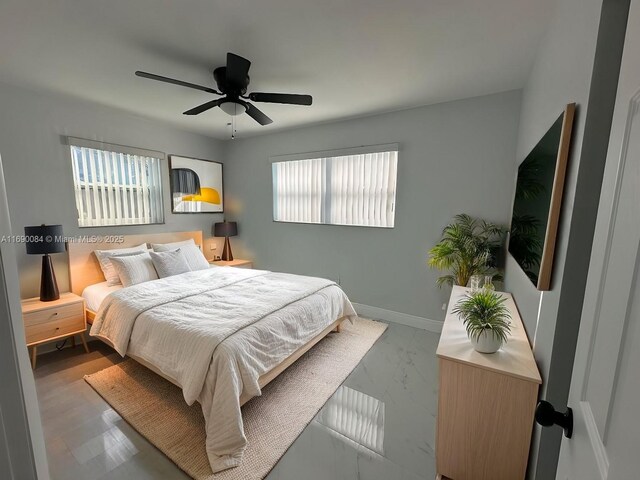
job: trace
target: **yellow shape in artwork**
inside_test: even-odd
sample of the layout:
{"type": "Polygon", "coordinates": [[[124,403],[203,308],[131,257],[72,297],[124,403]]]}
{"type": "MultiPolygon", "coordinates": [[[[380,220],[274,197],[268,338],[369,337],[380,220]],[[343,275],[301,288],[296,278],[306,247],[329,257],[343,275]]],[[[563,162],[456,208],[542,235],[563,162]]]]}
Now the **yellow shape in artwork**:
{"type": "Polygon", "coordinates": [[[182,200],[186,202],[204,202],[219,205],[221,204],[220,194],[216,189],[207,187],[202,187],[200,195],[191,195],[183,196],[182,200]]]}

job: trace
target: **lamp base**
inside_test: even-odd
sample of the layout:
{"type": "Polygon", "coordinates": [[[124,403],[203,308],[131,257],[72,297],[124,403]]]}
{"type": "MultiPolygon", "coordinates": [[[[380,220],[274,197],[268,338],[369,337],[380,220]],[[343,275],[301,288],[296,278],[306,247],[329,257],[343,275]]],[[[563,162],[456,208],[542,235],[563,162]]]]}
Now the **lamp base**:
{"type": "Polygon", "coordinates": [[[46,302],[58,300],[60,296],[52,263],[51,258],[48,254],[45,254],[42,259],[42,268],[40,290],[40,301],[46,302]]]}
{"type": "Polygon", "coordinates": [[[225,242],[223,251],[221,259],[224,261],[232,261],[233,257],[231,249],[229,237],[225,237],[225,242]]]}

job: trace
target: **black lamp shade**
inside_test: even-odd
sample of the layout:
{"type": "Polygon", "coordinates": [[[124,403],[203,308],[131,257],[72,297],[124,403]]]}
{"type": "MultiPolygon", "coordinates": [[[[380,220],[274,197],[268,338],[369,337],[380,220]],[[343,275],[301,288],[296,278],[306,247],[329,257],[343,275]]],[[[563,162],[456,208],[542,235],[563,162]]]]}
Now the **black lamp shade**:
{"type": "Polygon", "coordinates": [[[40,290],[40,300],[44,302],[53,301],[59,299],[59,292],[51,258],[48,254],[57,253],[61,253],[65,251],[65,244],[61,225],[43,225],[37,226],[28,226],[24,228],[25,232],[27,254],[43,255],[42,262],[42,268],[40,290]]]}
{"type": "Polygon", "coordinates": [[[214,224],[213,235],[216,237],[229,237],[236,236],[238,233],[237,226],[237,222],[219,222],[214,224]]]}
{"type": "Polygon", "coordinates": [[[63,232],[62,225],[41,225],[39,226],[27,226],[24,228],[26,239],[26,248],[27,254],[33,254],[42,255],[56,253],[63,253],[65,250],[65,243],[63,237],[63,232]]]}

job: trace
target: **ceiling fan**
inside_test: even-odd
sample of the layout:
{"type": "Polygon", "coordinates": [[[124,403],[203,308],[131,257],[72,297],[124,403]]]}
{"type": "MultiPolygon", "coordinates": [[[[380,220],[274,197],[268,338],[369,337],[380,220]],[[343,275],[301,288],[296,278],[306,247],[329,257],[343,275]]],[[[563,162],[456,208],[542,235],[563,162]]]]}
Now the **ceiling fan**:
{"type": "Polygon", "coordinates": [[[312,105],[312,97],[308,95],[254,92],[246,95],[247,90],[250,80],[248,73],[251,64],[249,60],[229,52],[227,56],[227,65],[216,68],[213,72],[214,79],[219,90],[167,77],[141,71],[134,72],[137,76],[195,89],[218,95],[223,95],[223,97],[205,103],[184,112],[185,115],[197,115],[215,107],[219,107],[226,113],[233,116],[246,113],[261,125],[268,125],[274,121],[256,107],[247,101],[300,105],[312,105]]]}

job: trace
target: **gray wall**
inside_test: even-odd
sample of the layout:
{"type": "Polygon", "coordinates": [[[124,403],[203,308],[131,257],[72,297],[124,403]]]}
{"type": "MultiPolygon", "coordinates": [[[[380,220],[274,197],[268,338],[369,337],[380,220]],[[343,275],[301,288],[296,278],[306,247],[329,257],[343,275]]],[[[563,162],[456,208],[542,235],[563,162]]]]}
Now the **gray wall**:
{"type": "MultiPolygon", "coordinates": [[[[545,310],[558,302],[559,290],[557,286],[561,284],[567,236],[566,231],[572,214],[572,205],[584,131],[585,107],[588,100],[596,43],[601,0],[560,0],[557,5],[553,20],[539,48],[536,61],[523,92],[522,103],[519,125],[516,162],[518,166],[552,125],[567,103],[577,102],[578,109],[573,129],[573,137],[563,203],[563,208],[555,258],[552,290],[543,294],[536,289],[511,256],[507,257],[505,276],[505,288],[513,294],[532,341],[539,326],[539,335],[544,335],[548,327],[553,331],[554,327],[547,322],[538,326],[538,309],[543,296],[545,310]]],[[[556,318],[551,307],[545,318],[556,318]]],[[[545,355],[541,355],[540,361],[544,362],[545,355]]],[[[515,180],[510,183],[515,190],[515,180]]]]}
{"type": "Polygon", "coordinates": [[[233,217],[239,221],[240,236],[234,240],[234,254],[254,258],[256,267],[338,279],[354,302],[436,320],[444,319],[441,304],[449,298],[449,289],[439,290],[434,286],[438,273],[426,267],[427,250],[439,240],[442,227],[457,213],[463,212],[504,223],[508,223],[515,167],[514,158],[520,100],[520,92],[508,92],[386,114],[309,127],[226,143],[226,193],[233,217]],[[276,223],[272,222],[272,198],[270,156],[396,142],[400,143],[395,229],[276,223]]]}
{"type": "MultiPolygon", "coordinates": [[[[63,136],[69,135],[84,138],[213,160],[222,161],[222,143],[211,138],[182,131],[168,125],[95,104],[56,95],[32,91],[0,83],[0,151],[4,165],[13,235],[23,234],[24,225],[63,224],[65,236],[98,234],[102,233],[129,234],[148,232],[202,230],[209,237],[212,222],[222,218],[221,214],[172,215],[169,195],[168,166],[163,168],[163,179],[165,222],[161,225],[78,229],[69,150],[63,143],[63,136]]],[[[17,246],[21,282],[21,296],[26,297],[39,295],[40,256],[26,256],[24,246],[17,246]]],[[[53,255],[60,291],[68,290],[67,254],[53,255]]],[[[204,253],[210,255],[208,247],[204,253]]]]}
{"type": "MultiPolygon", "coordinates": [[[[566,103],[576,102],[578,106],[575,122],[554,264],[551,292],[538,292],[512,258],[508,256],[505,277],[506,289],[512,292],[534,345],[534,353],[543,377],[541,396],[553,403],[558,410],[565,410],[581,313],[602,176],[612,115],[628,8],[627,0],[559,0],[551,24],[539,49],[536,61],[524,90],[517,147],[518,163],[523,160],[551,125],[566,103]]],[[[560,429],[544,429],[536,428],[528,477],[543,480],[555,478],[561,435],[560,429]]]]}

